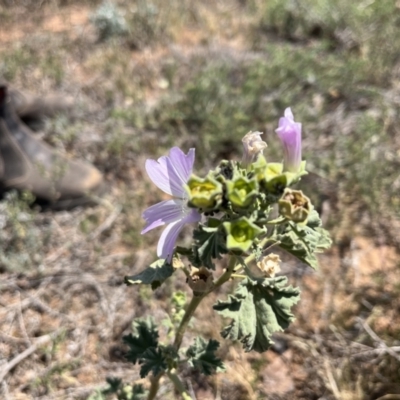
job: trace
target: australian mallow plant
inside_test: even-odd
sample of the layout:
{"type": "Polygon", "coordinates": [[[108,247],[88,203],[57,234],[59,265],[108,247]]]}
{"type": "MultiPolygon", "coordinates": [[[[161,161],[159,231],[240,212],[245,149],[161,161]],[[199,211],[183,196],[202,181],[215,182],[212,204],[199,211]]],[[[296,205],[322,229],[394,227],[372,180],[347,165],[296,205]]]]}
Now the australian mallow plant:
{"type": "Polygon", "coordinates": [[[290,188],[307,173],[301,155],[301,124],[295,121],[289,107],[279,122],[277,133],[283,148],[283,163],[269,162],[263,153],[267,145],[261,138],[261,132],[250,132],[243,137],[243,157],[241,161],[222,160],[217,167],[201,177],[193,174],[195,148],[186,153],[176,147],[172,148],[168,156],[146,161],[146,170],[153,183],[172,198],[152,206],[142,213],[146,223],[142,234],[166,224],[159,240],[157,250],[158,259],[139,274],[124,278],[127,285],[146,284],[156,289],[175,273],[181,273],[193,293],[187,305],[184,293],[176,293],[171,299],[175,313],[171,316],[170,331],[171,343],[161,343],[155,322],[151,318],[135,320],[133,324],[134,332],[123,339],[129,349],[127,359],[140,365],[140,377],[150,376],[150,386],[147,391],[140,385],[124,385],[118,380],[109,380],[109,392],[114,391],[120,399],[155,399],[163,377],[168,377],[183,399],[191,399],[178,375],[183,364],[208,376],[225,368],[223,362],[216,354],[219,344],[217,338],[205,339],[200,336],[194,337],[189,348],[181,348],[184,335],[195,312],[205,298],[214,292],[224,297],[214,304],[213,309],[223,317],[222,338],[241,342],[245,351],[264,352],[272,345],[274,332],[285,330],[294,318],[291,309],[299,300],[299,289],[289,285],[286,277],[280,273],[281,254],[288,253],[313,268],[317,267],[316,254],[331,245],[328,233],[321,227],[320,217],[307,196],[300,191],[290,188]],[[179,233],[185,224],[194,225],[191,244],[185,247],[176,245],[179,233]],[[225,296],[226,291],[216,290],[228,282],[236,282],[235,291],[225,296]]]}

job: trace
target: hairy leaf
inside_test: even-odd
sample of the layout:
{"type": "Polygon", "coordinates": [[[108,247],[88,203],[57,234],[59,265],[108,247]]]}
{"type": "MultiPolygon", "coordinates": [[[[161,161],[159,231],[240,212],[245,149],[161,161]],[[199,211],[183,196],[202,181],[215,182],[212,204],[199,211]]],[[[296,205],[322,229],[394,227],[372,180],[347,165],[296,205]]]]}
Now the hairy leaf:
{"type": "MultiPolygon", "coordinates": [[[[210,269],[215,269],[215,266],[212,260],[217,258],[220,259],[222,254],[228,253],[225,242],[225,237],[224,233],[220,229],[219,225],[214,224],[217,226],[204,226],[200,225],[194,232],[193,235],[195,242],[195,250],[197,262],[201,265],[206,267],[210,269]]],[[[208,222],[212,224],[212,219],[208,222]]]]}
{"type": "Polygon", "coordinates": [[[318,214],[314,209],[310,213],[307,225],[297,224],[291,221],[276,226],[275,231],[271,239],[276,240],[279,244],[280,247],[293,255],[303,262],[315,269],[318,267],[318,263],[315,252],[316,254],[330,247],[332,243],[328,232],[321,227],[322,223],[318,214]]]}
{"type": "Polygon", "coordinates": [[[131,334],[123,336],[123,342],[129,346],[129,350],[126,356],[127,360],[132,362],[134,364],[142,358],[145,351],[150,348],[156,348],[158,345],[158,332],[151,318],[145,320],[141,319],[133,321],[133,328],[135,332],[135,337],[131,334]]]}
{"type": "Polygon", "coordinates": [[[216,372],[224,371],[225,367],[223,363],[219,358],[215,356],[215,352],[219,346],[219,342],[211,339],[207,342],[202,337],[197,337],[194,345],[190,346],[185,354],[189,357],[188,363],[193,367],[202,373],[206,375],[210,375],[216,372]]]}
{"type": "Polygon", "coordinates": [[[168,278],[174,273],[174,269],[171,264],[167,263],[166,260],[160,259],[153,263],[142,272],[136,275],[130,276],[126,276],[124,280],[127,285],[142,284],[151,284],[153,291],[157,288],[168,278]]]}
{"type": "Polygon", "coordinates": [[[167,369],[167,364],[165,358],[161,349],[160,348],[150,347],[143,353],[139,362],[141,365],[140,374],[141,378],[146,377],[151,371],[155,375],[167,369]]]}
{"type": "Polygon", "coordinates": [[[283,330],[295,319],[291,312],[291,308],[299,299],[299,289],[287,285],[287,277],[275,277],[277,278],[255,279],[247,278],[240,283],[234,295],[230,295],[228,301],[220,301],[214,305],[214,309],[224,317],[231,318],[231,323],[223,329],[221,333],[224,338],[241,341],[246,352],[253,350],[260,352],[266,351],[270,347],[273,342],[271,337],[274,332],[283,330]]]}

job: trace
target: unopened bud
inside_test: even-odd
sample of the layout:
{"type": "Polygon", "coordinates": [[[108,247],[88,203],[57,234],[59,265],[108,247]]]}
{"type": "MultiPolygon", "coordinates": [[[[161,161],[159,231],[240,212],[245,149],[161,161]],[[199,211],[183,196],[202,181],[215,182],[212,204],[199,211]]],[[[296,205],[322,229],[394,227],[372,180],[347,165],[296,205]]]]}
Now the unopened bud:
{"type": "Polygon", "coordinates": [[[240,176],[233,180],[227,181],[226,185],[227,189],[227,197],[235,207],[241,208],[245,208],[249,206],[254,200],[258,192],[258,184],[256,180],[250,180],[247,178],[240,176]]]}
{"type": "Polygon", "coordinates": [[[239,251],[246,251],[250,248],[253,243],[254,239],[264,231],[256,225],[247,218],[245,216],[230,222],[224,222],[223,225],[226,231],[227,235],[226,247],[230,250],[239,251]]]}

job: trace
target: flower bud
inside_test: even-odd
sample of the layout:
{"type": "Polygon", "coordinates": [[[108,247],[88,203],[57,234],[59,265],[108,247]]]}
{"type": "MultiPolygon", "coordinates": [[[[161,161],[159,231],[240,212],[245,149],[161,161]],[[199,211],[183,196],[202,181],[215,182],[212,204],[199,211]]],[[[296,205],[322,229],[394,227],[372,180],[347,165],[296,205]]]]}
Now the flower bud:
{"type": "Polygon", "coordinates": [[[306,222],[312,207],[310,200],[307,196],[304,195],[302,191],[294,190],[286,188],[283,195],[278,203],[279,209],[279,213],[286,218],[298,223],[306,222]]]}
{"type": "Polygon", "coordinates": [[[301,158],[302,154],[301,149],[302,140],[301,135],[301,131],[302,127],[300,123],[295,122],[293,114],[290,108],[286,108],[284,115],[279,121],[279,126],[276,130],[283,147],[284,153],[284,170],[290,172],[294,173],[298,172],[301,166],[301,158]]]}
{"type": "Polygon", "coordinates": [[[253,180],[243,177],[236,177],[238,178],[226,182],[227,192],[227,196],[233,205],[239,208],[245,208],[249,206],[254,200],[258,192],[258,185],[257,181],[253,180]]]}
{"type": "Polygon", "coordinates": [[[254,239],[264,231],[245,217],[242,217],[238,219],[231,222],[224,222],[223,225],[226,231],[227,235],[227,248],[230,250],[246,251],[250,248],[253,243],[254,239]]]}
{"type": "Polygon", "coordinates": [[[222,197],[222,185],[209,174],[204,178],[200,178],[194,175],[191,176],[186,186],[186,189],[189,195],[189,205],[190,205],[203,210],[212,210],[220,204],[222,197]]]}

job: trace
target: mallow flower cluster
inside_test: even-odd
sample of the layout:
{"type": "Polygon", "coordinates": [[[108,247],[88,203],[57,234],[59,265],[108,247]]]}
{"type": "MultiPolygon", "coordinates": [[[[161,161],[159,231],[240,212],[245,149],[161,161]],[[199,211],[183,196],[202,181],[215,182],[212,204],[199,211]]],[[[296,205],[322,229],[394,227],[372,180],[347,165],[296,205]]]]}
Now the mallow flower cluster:
{"type": "MultiPolygon", "coordinates": [[[[280,267],[283,255],[294,257],[313,268],[317,267],[316,254],[329,247],[331,243],[328,233],[322,228],[320,219],[309,198],[300,190],[292,188],[306,172],[301,152],[301,124],[295,121],[291,109],[287,108],[276,129],[277,139],[281,141],[283,152],[273,157],[283,162],[271,162],[263,153],[267,148],[260,132],[249,132],[242,138],[243,154],[241,161],[221,160],[214,169],[203,176],[193,174],[195,148],[186,153],[176,147],[171,149],[168,156],[146,161],[146,170],[153,183],[172,198],[149,207],[143,214],[146,224],[141,233],[166,225],[159,239],[157,250],[158,260],[136,275],[125,277],[127,285],[147,284],[156,289],[175,273],[182,274],[193,295],[187,305],[185,292],[172,293],[168,337],[175,337],[169,346],[160,342],[155,323],[149,318],[136,320],[133,325],[135,332],[123,338],[129,349],[127,359],[140,365],[140,376],[153,375],[146,400],[155,400],[162,376],[167,376],[183,398],[191,398],[177,374],[183,364],[208,376],[224,369],[224,364],[215,353],[219,345],[218,340],[196,337],[194,343],[184,350],[180,349],[186,329],[203,299],[211,293],[221,297],[211,308],[223,317],[224,325],[220,333],[223,338],[241,342],[245,351],[265,352],[272,344],[274,332],[285,330],[294,318],[290,308],[299,301],[299,289],[289,284],[280,267]],[[187,223],[193,226],[191,242],[185,247],[177,245],[179,233],[187,223]],[[217,289],[229,281],[226,290],[217,289]],[[285,251],[277,252],[278,247],[285,251]]],[[[142,396],[145,391],[140,385],[129,386],[130,399],[135,394],[142,396]]]]}
{"type": "MultiPolygon", "coordinates": [[[[146,170],[150,178],[155,185],[173,198],[154,205],[145,210],[143,214],[146,224],[141,233],[143,234],[157,227],[168,224],[158,241],[157,255],[161,258],[171,262],[173,256],[175,244],[179,234],[185,224],[199,222],[203,211],[226,211],[221,206],[226,207],[226,200],[230,201],[232,209],[236,211],[253,202],[260,194],[259,189],[269,187],[271,194],[283,194],[283,188],[298,180],[305,172],[301,157],[301,123],[295,122],[291,109],[287,108],[284,113],[284,117],[280,118],[276,132],[282,144],[284,156],[283,164],[275,163],[267,164],[264,158],[246,174],[245,172],[262,154],[267,145],[261,138],[262,132],[248,132],[242,140],[244,150],[241,166],[243,170],[239,170],[239,165],[230,164],[223,167],[233,175],[231,179],[227,179],[227,172],[223,173],[221,169],[223,162],[217,173],[211,173],[204,179],[192,175],[195,156],[195,149],[191,148],[187,154],[176,147],[172,148],[168,156],[161,157],[157,160],[146,160],[146,170]],[[259,179],[249,180],[249,176],[254,176],[255,171],[259,179]],[[263,167],[265,173],[260,176],[263,167]],[[225,183],[225,191],[221,183],[225,183]],[[224,192],[226,199],[223,201],[224,192]]],[[[249,219],[239,219],[232,222],[223,221],[226,232],[228,248],[232,248],[232,239],[231,230],[240,226],[249,227],[258,234],[263,231],[249,219]]],[[[290,218],[290,212],[295,213],[289,209],[284,212],[286,217],[290,218]]],[[[249,243],[255,238],[251,234],[246,242],[249,243]]],[[[287,193],[282,201],[288,198],[287,193]]],[[[309,210],[307,205],[306,215],[309,210]]]]}

